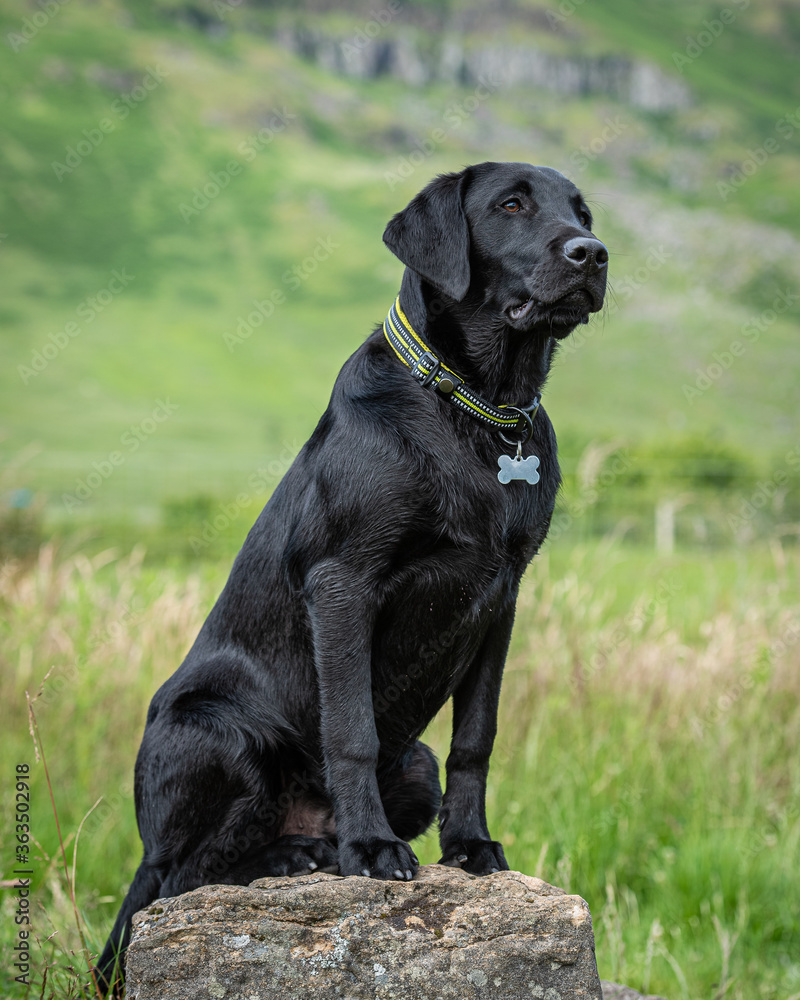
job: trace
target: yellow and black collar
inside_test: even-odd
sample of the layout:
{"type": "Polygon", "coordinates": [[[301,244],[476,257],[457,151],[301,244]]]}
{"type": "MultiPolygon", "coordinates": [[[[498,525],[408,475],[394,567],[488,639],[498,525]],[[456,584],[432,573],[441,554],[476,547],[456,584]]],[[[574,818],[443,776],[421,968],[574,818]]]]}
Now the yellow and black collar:
{"type": "MultiPolygon", "coordinates": [[[[412,376],[424,387],[431,387],[454,405],[500,433],[503,438],[508,441],[503,431],[520,436],[522,444],[532,436],[532,421],[539,407],[540,397],[536,396],[531,404],[523,407],[504,404],[497,406],[485,400],[466,385],[462,379],[435,356],[414,330],[400,305],[400,300],[398,295],[384,322],[383,327],[386,338],[394,351],[403,363],[411,369],[412,376]]],[[[517,436],[510,443],[517,443],[517,436]]]]}

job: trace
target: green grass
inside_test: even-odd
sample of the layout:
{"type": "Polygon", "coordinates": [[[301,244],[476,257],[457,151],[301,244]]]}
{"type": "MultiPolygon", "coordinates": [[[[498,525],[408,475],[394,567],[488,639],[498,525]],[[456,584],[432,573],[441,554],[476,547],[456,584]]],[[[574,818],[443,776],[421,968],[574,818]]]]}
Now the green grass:
{"type": "MultiPolygon", "coordinates": [[[[760,78],[773,115],[794,105],[791,58],[777,29],[743,37],[755,4],[690,69],[713,74],[714,88],[697,78],[697,103],[672,115],[652,116],[607,99],[569,100],[531,90],[497,93],[458,126],[408,178],[391,187],[385,178],[468,92],[441,83],[423,90],[385,79],[369,82],[335,77],[281,50],[264,34],[239,27],[225,35],[203,34],[160,8],[93,8],[75,0],[0,68],[0,89],[19,98],[2,102],[2,253],[8,291],[0,308],[0,462],[28,456],[7,486],[41,493],[49,522],[74,527],[113,517],[145,523],[157,520],[162,504],[207,493],[222,503],[246,487],[254,471],[305,440],[324,406],[339,366],[383,316],[396,291],[402,268],[381,244],[383,225],[432,174],[486,158],[533,159],[571,171],[597,209],[597,231],[613,251],[608,311],[567,346],[547,388],[546,404],[558,430],[568,464],[592,441],[659,442],[664,434],[714,437],[753,456],[769,474],[774,455],[797,444],[792,402],[798,354],[795,305],[694,401],[684,392],[771,302],[777,291],[793,288],[800,274],[784,228],[752,229],[764,217],[788,228],[800,215],[793,140],[724,203],[715,190],[726,164],[739,162],[762,133],[759,102],[742,100],[738,87],[760,78]],[[62,501],[164,397],[178,405],[174,415],[144,440],[80,507],[67,512],[62,501]],[[52,165],[106,116],[115,126],[70,174],[57,181],[52,165]],[[224,339],[252,309],[252,302],[278,291],[287,298],[245,341],[230,350],[224,339]],[[179,207],[232,162],[242,168],[197,216],[184,223],[179,207]],[[599,136],[607,118],[621,119],[626,127],[586,169],[576,171],[572,153],[599,136]],[[249,161],[240,148],[276,110],[285,109],[294,117],[249,161]],[[84,320],[86,304],[124,268],[134,279],[100,311],[84,320]],[[41,372],[26,374],[34,359],[72,321],[81,329],[41,372]],[[313,252],[319,238],[337,245],[295,289],[285,276],[313,252]],[[113,109],[152,70],[164,77],[123,120],[113,109]],[[659,246],[667,255],[651,269],[645,263],[659,246]],[[775,71],[762,73],[770,52],[775,71]]],[[[662,59],[700,13],[686,5],[645,4],[634,18],[626,1],[578,5],[570,25],[582,47],[662,59]]],[[[28,9],[12,1],[0,13],[3,32],[15,29],[28,9]]]]}
{"type": "MultiPolygon", "coordinates": [[[[524,582],[504,685],[499,734],[490,774],[489,811],[493,834],[504,841],[511,866],[557,883],[587,898],[593,914],[601,975],[672,998],[710,1000],[726,987],[729,998],[784,1000],[800,991],[800,914],[792,876],[800,862],[800,744],[796,665],[800,623],[800,563],[794,550],[783,555],[753,548],[711,556],[686,550],[665,558],[609,540],[583,545],[555,542],[533,565],[524,582]]],[[[2,578],[2,709],[4,774],[21,761],[32,765],[36,935],[43,939],[56,930],[51,979],[54,996],[67,996],[68,965],[80,966],[67,898],[59,877],[56,836],[42,772],[27,734],[24,691],[36,692],[47,669],[53,669],[35,706],[69,854],[82,817],[103,797],[81,831],[76,895],[95,949],[100,946],[141,855],[132,803],[132,768],[150,695],[176,667],[225,579],[229,560],[199,564],[194,571],[142,565],[140,555],[94,557],[45,548],[32,566],[8,566],[2,578]]],[[[449,740],[446,711],[426,736],[442,760],[449,740]]],[[[438,858],[431,835],[420,842],[420,857],[428,863],[438,858]]],[[[10,944],[14,923],[4,919],[3,934],[10,944]]],[[[8,816],[2,842],[11,843],[8,816]]]]}

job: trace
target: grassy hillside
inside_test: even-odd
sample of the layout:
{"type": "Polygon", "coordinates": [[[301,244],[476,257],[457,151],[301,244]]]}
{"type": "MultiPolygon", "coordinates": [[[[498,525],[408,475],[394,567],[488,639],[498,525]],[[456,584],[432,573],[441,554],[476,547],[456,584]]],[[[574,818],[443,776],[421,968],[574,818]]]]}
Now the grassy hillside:
{"type": "MultiPolygon", "coordinates": [[[[753,474],[771,472],[796,441],[791,409],[799,351],[794,329],[800,311],[790,292],[798,278],[796,242],[785,225],[799,218],[795,134],[725,201],[715,186],[761,134],[764,116],[790,110],[796,99],[790,12],[781,32],[748,9],[683,74],[697,94],[691,108],[667,115],[647,114],[602,98],[575,100],[532,91],[494,91],[469,111],[469,92],[441,84],[420,90],[386,78],[368,82],[335,77],[285,52],[269,39],[278,10],[246,8],[188,18],[176,7],[67,4],[24,44],[18,41],[28,8],[6,1],[1,29],[11,50],[2,64],[3,265],[8,291],[2,304],[2,456],[19,462],[6,476],[6,490],[27,488],[47,496],[49,518],[77,526],[110,515],[157,521],[164,502],[201,495],[227,500],[243,490],[260,500],[272,487],[257,470],[284,465],[315,424],[340,364],[384,314],[402,271],[379,239],[386,220],[436,172],[487,158],[525,159],[557,165],[576,179],[598,210],[597,232],[612,249],[612,290],[607,311],[567,347],[545,401],[559,431],[569,469],[592,438],[630,444],[711,437],[753,457],[753,474]],[[723,368],[715,358],[749,328],[744,354],[723,368]],[[447,134],[417,166],[408,158],[443,123],[447,134]],[[159,404],[168,402],[166,420],[152,421],[159,404]],[[741,87],[752,77],[759,81],[744,99],[741,87]],[[278,295],[278,306],[253,306],[278,295]]],[[[557,32],[526,26],[524,37],[555,48],[639,53],[665,66],[699,13],[688,5],[645,4],[637,17],[620,1],[601,7],[578,5],[557,32]]],[[[338,33],[358,30],[358,15],[327,15],[338,33]]],[[[404,30],[422,16],[412,4],[385,31],[404,30]]]]}

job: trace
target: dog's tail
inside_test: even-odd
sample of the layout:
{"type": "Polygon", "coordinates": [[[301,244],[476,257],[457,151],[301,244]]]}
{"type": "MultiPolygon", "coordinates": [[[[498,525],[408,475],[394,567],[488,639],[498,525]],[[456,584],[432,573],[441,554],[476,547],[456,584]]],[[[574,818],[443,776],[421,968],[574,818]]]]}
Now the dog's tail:
{"type": "Polygon", "coordinates": [[[158,897],[162,879],[144,860],[139,867],[123,903],[105,947],[97,962],[94,972],[95,979],[104,996],[110,992],[114,996],[119,995],[123,986],[125,952],[129,944],[131,931],[131,921],[134,914],[158,897]]]}

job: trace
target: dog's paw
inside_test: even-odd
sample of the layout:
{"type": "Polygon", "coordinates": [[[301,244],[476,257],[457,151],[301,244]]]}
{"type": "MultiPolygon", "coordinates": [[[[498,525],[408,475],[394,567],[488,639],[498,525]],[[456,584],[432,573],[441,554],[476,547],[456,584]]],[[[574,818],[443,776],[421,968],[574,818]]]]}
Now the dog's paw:
{"type": "Polygon", "coordinates": [[[298,835],[286,835],[269,844],[267,861],[269,866],[269,874],[273,876],[294,876],[319,871],[338,874],[338,851],[332,843],[324,839],[298,835]]]}
{"type": "Polygon", "coordinates": [[[339,869],[341,875],[359,875],[388,880],[412,880],[417,871],[419,864],[418,859],[408,844],[401,840],[390,840],[374,838],[366,841],[355,841],[339,845],[339,869]]]}
{"type": "Polygon", "coordinates": [[[438,863],[450,867],[459,867],[472,874],[481,875],[489,874],[499,871],[510,870],[505,858],[502,846],[499,842],[475,839],[449,843],[443,847],[443,856],[438,863]]]}

